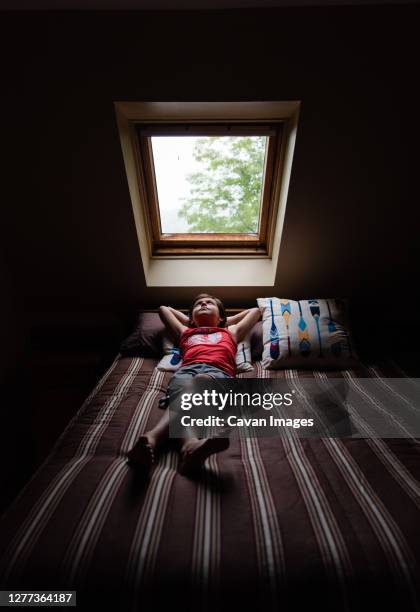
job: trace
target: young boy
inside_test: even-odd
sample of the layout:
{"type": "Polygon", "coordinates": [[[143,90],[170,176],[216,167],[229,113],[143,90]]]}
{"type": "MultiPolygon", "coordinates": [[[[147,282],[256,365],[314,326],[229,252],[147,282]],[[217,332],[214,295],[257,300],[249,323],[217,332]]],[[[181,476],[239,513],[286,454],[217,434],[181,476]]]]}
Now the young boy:
{"type": "MultiPolygon", "coordinates": [[[[232,317],[227,318],[223,304],[219,299],[208,294],[200,294],[194,299],[188,316],[170,307],[160,306],[159,313],[161,318],[174,341],[179,342],[183,363],[182,367],[173,376],[168,386],[167,393],[168,400],[181,390],[180,381],[193,377],[207,379],[235,377],[237,343],[243,339],[260,317],[260,310],[256,308],[244,311],[232,317]]],[[[214,453],[225,450],[229,445],[229,438],[213,437],[199,439],[193,436],[180,439],[180,450],[181,456],[180,473],[189,474],[201,467],[207,457],[214,453]]],[[[169,411],[167,411],[155,427],[141,436],[134,447],[128,453],[129,464],[148,470],[153,464],[156,451],[169,436],[169,411]]]]}

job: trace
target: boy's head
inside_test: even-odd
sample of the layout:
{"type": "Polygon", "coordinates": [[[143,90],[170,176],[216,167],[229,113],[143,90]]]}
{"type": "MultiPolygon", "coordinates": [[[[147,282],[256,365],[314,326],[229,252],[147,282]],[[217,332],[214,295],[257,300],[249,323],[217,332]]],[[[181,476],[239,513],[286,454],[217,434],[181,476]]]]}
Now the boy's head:
{"type": "Polygon", "coordinates": [[[193,300],[189,313],[189,327],[225,327],[226,323],[226,313],[223,303],[217,297],[204,293],[199,295],[193,300]]]}

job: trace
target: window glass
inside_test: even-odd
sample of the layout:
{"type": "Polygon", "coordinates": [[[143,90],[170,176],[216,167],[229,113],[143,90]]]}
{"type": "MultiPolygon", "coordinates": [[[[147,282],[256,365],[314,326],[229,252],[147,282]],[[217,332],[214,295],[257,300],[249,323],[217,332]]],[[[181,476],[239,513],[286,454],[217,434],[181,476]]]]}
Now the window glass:
{"type": "Polygon", "coordinates": [[[268,140],[268,136],[152,136],[151,140],[162,233],[258,233],[264,166],[268,140]]]}

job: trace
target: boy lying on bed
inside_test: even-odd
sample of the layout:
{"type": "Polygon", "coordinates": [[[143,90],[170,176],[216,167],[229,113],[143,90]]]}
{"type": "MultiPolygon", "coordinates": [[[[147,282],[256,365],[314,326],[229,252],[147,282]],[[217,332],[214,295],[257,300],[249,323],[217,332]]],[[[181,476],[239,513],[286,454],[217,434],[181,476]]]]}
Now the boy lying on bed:
{"type": "MultiPolygon", "coordinates": [[[[247,334],[260,317],[259,308],[253,308],[227,318],[223,304],[219,299],[207,294],[200,294],[194,299],[188,316],[170,307],[160,306],[159,314],[167,329],[175,341],[179,342],[183,363],[182,367],[174,374],[167,388],[167,399],[180,392],[180,380],[193,377],[207,379],[235,377],[236,368],[235,359],[238,344],[247,334]]],[[[220,437],[198,438],[190,436],[179,440],[181,457],[180,472],[184,474],[192,473],[202,466],[206,458],[212,454],[227,449],[229,445],[229,439],[220,437]]],[[[142,435],[128,454],[129,464],[149,471],[154,461],[155,453],[169,437],[169,411],[166,411],[156,426],[142,435]]]]}

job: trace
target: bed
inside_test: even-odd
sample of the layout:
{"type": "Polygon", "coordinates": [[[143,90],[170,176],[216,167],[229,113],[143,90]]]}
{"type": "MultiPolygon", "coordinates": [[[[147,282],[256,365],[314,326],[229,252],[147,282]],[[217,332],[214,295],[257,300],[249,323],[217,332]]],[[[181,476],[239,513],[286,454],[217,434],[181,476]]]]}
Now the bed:
{"type": "MultiPolygon", "coordinates": [[[[419,609],[420,517],[420,442],[416,439],[285,439],[235,439],[224,453],[210,457],[201,476],[191,480],[177,473],[178,453],[170,449],[162,455],[147,479],[128,466],[124,456],[139,435],[162,416],[158,404],[171,374],[156,370],[157,359],[118,356],[64,431],[49,456],[0,521],[1,588],[11,590],[76,590],[79,609],[149,610],[171,609],[299,610],[320,605],[323,610],[419,609]]],[[[318,372],[263,370],[258,361],[254,371],[245,373],[241,377],[281,377],[298,386],[302,376],[329,376],[318,372]]],[[[350,383],[357,375],[376,378],[405,375],[388,364],[365,364],[359,371],[340,372],[350,383]]]]}

